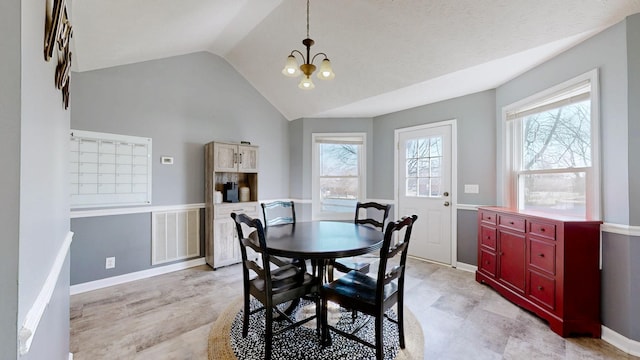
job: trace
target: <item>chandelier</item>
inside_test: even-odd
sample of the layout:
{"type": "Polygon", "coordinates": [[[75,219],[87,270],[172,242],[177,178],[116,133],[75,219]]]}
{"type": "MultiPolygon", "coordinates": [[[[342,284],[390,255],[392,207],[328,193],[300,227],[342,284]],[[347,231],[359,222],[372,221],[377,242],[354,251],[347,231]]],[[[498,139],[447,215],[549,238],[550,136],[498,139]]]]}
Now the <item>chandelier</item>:
{"type": "Polygon", "coordinates": [[[324,58],[321,63],[317,78],[324,80],[334,79],[335,75],[331,67],[331,63],[326,54],[321,52],[316,54],[312,57],[310,55],[310,49],[314,42],[309,36],[309,0],[307,0],[307,37],[302,42],[306,49],[306,56],[301,52],[294,49],[288,57],[284,68],[282,72],[285,76],[292,77],[296,77],[303,74],[302,79],[298,86],[302,89],[313,89],[315,86],[311,80],[311,76],[317,68],[313,63],[317,56],[322,55],[324,58]],[[299,65],[295,54],[299,54],[302,59],[303,64],[299,65]]]}

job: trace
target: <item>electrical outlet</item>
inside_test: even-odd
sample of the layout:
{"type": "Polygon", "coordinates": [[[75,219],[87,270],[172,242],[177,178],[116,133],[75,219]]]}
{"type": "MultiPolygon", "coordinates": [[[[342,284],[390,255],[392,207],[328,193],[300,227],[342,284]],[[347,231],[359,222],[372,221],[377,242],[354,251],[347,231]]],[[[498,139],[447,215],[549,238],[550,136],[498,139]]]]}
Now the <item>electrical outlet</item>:
{"type": "Polygon", "coordinates": [[[107,257],[106,260],[105,265],[105,269],[110,269],[115,268],[115,257],[107,257]]]}

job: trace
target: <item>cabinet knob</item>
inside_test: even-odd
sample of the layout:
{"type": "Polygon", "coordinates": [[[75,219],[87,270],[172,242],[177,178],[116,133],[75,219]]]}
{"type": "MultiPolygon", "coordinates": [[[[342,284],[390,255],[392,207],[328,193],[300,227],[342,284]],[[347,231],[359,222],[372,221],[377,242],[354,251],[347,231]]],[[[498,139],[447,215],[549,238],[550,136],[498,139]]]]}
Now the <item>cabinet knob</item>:
{"type": "Polygon", "coordinates": [[[509,222],[510,225],[514,225],[514,222],[512,221],[509,222]]]}
{"type": "Polygon", "coordinates": [[[544,253],[541,253],[537,255],[540,256],[538,257],[544,258],[544,253]]]}
{"type": "Polygon", "coordinates": [[[545,232],[545,228],[540,228],[541,233],[542,232],[545,232]]]}
{"type": "Polygon", "coordinates": [[[490,264],[490,261],[486,260],[488,261],[485,261],[485,264],[488,264],[486,265],[490,264]]]}
{"type": "Polygon", "coordinates": [[[541,290],[542,292],[543,288],[542,286],[538,286],[537,288],[540,292],[541,290]]]}

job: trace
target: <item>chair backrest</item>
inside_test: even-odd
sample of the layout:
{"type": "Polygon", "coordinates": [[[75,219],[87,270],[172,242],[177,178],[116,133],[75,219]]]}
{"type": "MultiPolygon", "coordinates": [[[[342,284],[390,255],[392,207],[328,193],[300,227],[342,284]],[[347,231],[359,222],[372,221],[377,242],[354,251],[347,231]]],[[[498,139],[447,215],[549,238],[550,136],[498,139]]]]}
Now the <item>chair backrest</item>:
{"type": "Polygon", "coordinates": [[[284,224],[295,224],[296,220],[295,215],[295,209],[293,201],[276,201],[268,203],[261,203],[264,218],[265,222],[265,226],[270,226],[284,224]]]}
{"type": "Polygon", "coordinates": [[[369,202],[363,203],[358,202],[356,206],[355,214],[354,223],[361,224],[370,225],[383,231],[385,223],[388,217],[392,205],[386,204],[381,204],[373,202],[369,202]],[[376,210],[379,216],[372,217],[369,212],[371,209],[376,210]],[[360,209],[365,209],[367,215],[363,218],[360,217],[360,209]]]}
{"type": "Polygon", "coordinates": [[[378,271],[376,299],[383,299],[384,287],[395,279],[398,279],[398,283],[399,292],[403,292],[406,259],[413,225],[417,219],[417,214],[412,216],[403,218],[395,222],[390,222],[387,226],[384,235],[383,245],[380,251],[380,259],[378,271]],[[401,232],[404,228],[404,235],[403,240],[392,246],[393,237],[395,232],[401,232]],[[400,262],[392,268],[388,270],[388,260],[398,255],[400,254],[400,262]]]}
{"type": "Polygon", "coordinates": [[[231,216],[235,222],[242,257],[243,273],[245,284],[249,281],[250,270],[256,273],[258,277],[264,279],[265,283],[265,290],[269,291],[272,287],[271,284],[271,278],[269,268],[269,256],[266,245],[264,229],[260,220],[252,218],[244,214],[240,214],[232,213],[231,216]],[[248,258],[247,251],[247,247],[261,255],[262,263],[261,265],[252,259],[248,258]],[[250,231],[247,236],[244,235],[243,224],[250,231]]]}

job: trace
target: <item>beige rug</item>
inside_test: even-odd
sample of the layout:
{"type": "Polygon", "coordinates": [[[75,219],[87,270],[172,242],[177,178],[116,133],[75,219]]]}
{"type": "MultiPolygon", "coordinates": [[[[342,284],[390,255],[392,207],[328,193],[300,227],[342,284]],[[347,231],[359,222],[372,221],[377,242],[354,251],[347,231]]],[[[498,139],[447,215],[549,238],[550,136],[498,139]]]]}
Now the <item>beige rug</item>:
{"type": "MultiPolygon", "coordinates": [[[[242,308],[243,301],[241,297],[232,302],[220,315],[211,328],[208,341],[208,354],[209,360],[237,360],[230,343],[230,333],[232,324],[236,315],[242,308]]],[[[412,313],[405,307],[404,317],[405,325],[405,337],[406,349],[400,349],[395,360],[411,360],[424,358],[424,336],[420,324],[412,313]]]]}

